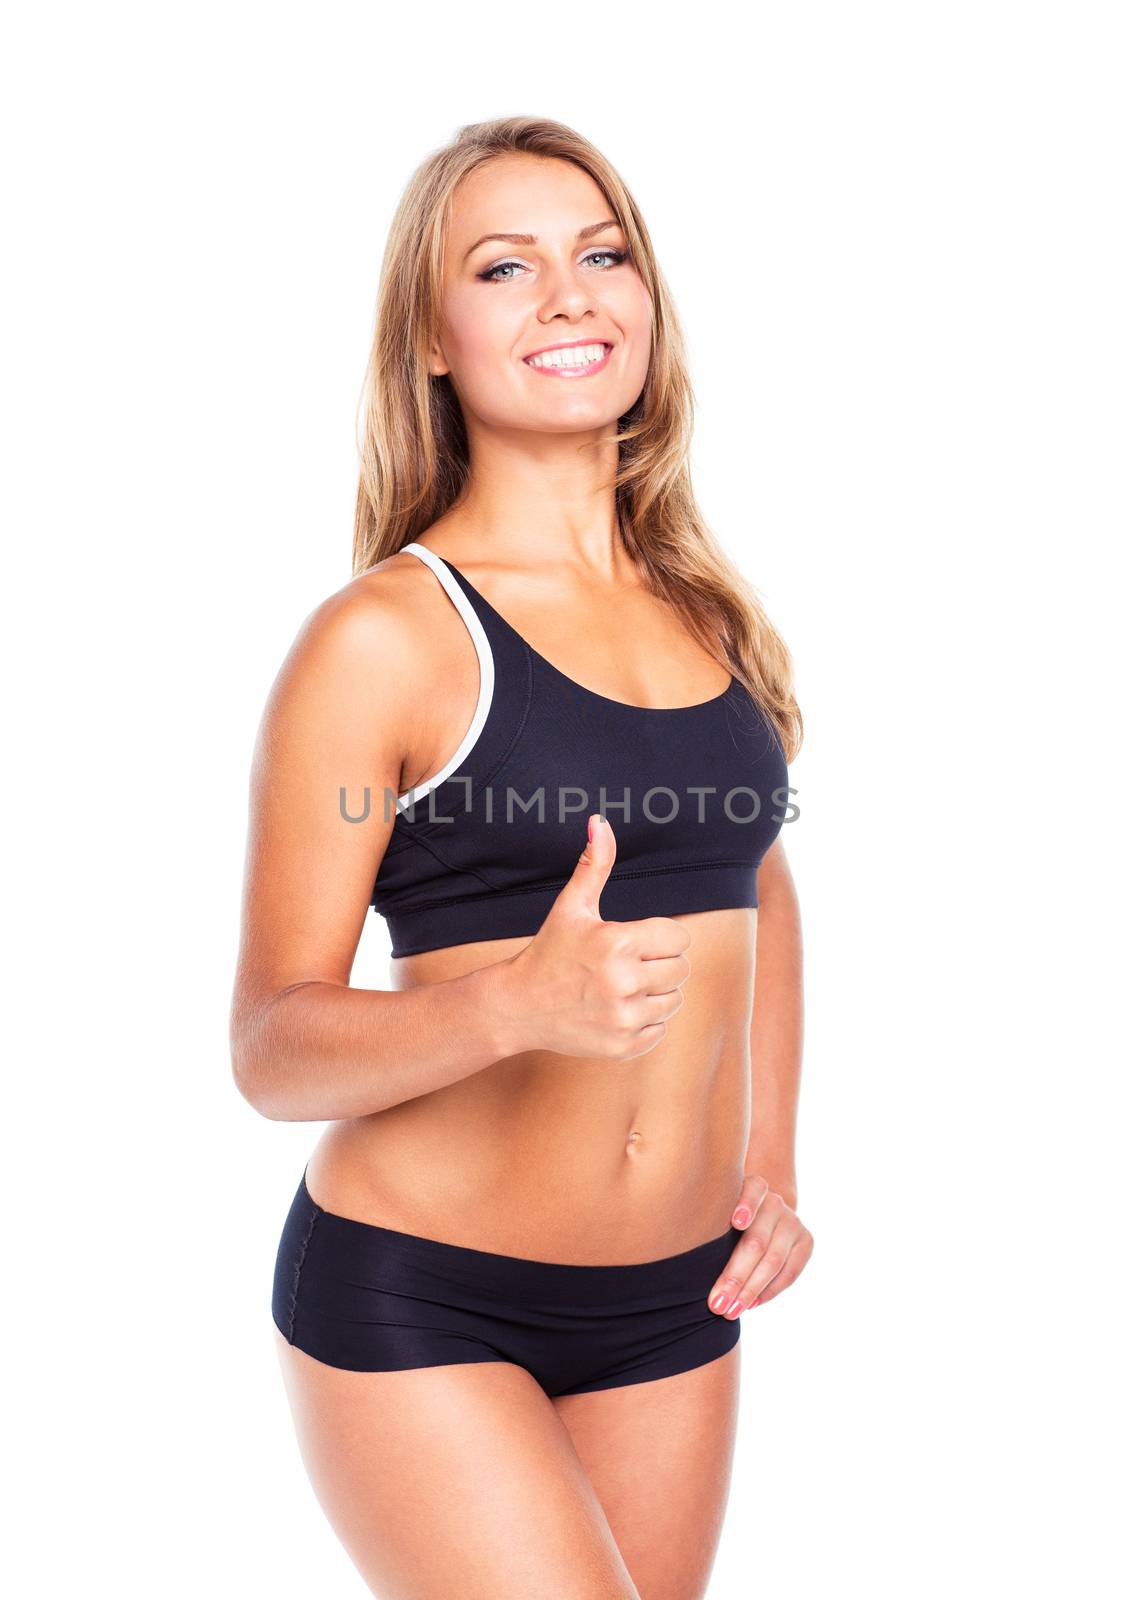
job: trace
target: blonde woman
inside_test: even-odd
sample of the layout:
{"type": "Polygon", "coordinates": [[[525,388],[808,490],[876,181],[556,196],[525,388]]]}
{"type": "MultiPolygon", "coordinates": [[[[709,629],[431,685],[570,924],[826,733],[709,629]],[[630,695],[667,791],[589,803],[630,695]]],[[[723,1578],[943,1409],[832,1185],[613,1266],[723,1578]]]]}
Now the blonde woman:
{"type": "Polygon", "coordinates": [[[470,125],[418,168],[399,206],[386,249],[370,368],[352,580],[307,617],[270,693],[254,756],[241,944],[232,1008],[232,1061],[239,1090],[266,1118],[328,1122],[301,1176],[279,1242],[272,1296],[275,1335],[303,1459],[324,1512],[375,1596],[687,1600],[704,1595],[725,1512],[737,1415],[739,1314],[788,1288],[810,1258],[812,1237],[796,1213],[794,1133],[802,1038],[799,912],[779,833],[792,812],[787,767],[801,740],[789,655],[756,596],[703,524],[687,474],[691,397],[676,318],[636,203],[607,161],[575,131],[539,118],[470,125]],[[370,905],[388,920],[393,989],[350,987],[356,946],[370,905]]]}

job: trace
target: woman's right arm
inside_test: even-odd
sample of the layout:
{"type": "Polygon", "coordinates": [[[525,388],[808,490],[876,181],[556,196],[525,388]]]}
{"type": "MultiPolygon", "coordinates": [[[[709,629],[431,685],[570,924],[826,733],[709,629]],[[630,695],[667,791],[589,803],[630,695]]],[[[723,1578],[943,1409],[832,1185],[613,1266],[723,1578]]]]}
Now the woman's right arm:
{"type": "Polygon", "coordinates": [[[348,984],[376,875],[392,830],[407,729],[419,715],[421,680],[417,671],[421,632],[403,603],[403,574],[388,573],[389,586],[350,587],[321,604],[304,623],[271,689],[253,755],[238,963],[230,1014],[231,1067],[240,1093],[263,1115],[274,1120],[335,1120],[365,1115],[448,1085],[526,1047],[511,962],[499,962],[450,980],[398,991],[355,989],[348,984]],[[370,817],[352,824],[340,813],[361,814],[365,788],[370,790],[370,817]]]}
{"type": "MultiPolygon", "coordinates": [[[[231,1060],[237,1086],[251,1105],[273,1121],[332,1121],[367,1115],[450,1085],[506,1057],[532,1049],[624,1062],[657,1046],[683,1000],[689,933],[674,919],[653,917],[634,922],[603,922],[598,901],[616,854],[609,823],[601,824],[534,937],[518,954],[448,980],[395,991],[357,989],[348,984],[376,875],[392,832],[407,737],[429,695],[419,662],[426,630],[413,619],[400,574],[390,571],[382,585],[352,586],[324,603],[306,620],[271,690],[254,749],[238,967],[230,1015],[231,1060]],[[341,813],[360,815],[367,786],[371,811],[366,821],[352,824],[341,813]]],[[[435,682],[447,682],[442,663],[435,668],[435,682]]]]}

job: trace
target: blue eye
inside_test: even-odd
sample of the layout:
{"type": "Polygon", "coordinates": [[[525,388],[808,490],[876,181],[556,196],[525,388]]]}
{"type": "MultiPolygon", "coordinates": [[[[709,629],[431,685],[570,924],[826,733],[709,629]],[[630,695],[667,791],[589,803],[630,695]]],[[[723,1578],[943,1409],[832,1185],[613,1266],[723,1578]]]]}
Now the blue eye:
{"type": "Polygon", "coordinates": [[[519,263],[511,261],[507,261],[498,264],[477,274],[476,277],[483,281],[498,282],[507,280],[496,278],[495,274],[502,271],[504,267],[518,267],[519,263]]]}
{"type": "MultiPolygon", "coordinates": [[[[494,276],[506,267],[517,268],[523,264],[512,260],[508,260],[496,264],[475,275],[480,281],[497,282],[511,281],[516,274],[512,273],[507,279],[494,276]]],[[[608,258],[613,266],[617,266],[628,260],[628,252],[607,248],[591,250],[583,259],[589,260],[596,256],[608,258]]],[[[602,271],[611,270],[603,267],[602,271]]]]}
{"type": "Polygon", "coordinates": [[[600,249],[589,253],[585,259],[589,259],[592,255],[599,255],[609,257],[614,265],[621,265],[627,258],[627,252],[620,251],[612,249],[600,249]]]}

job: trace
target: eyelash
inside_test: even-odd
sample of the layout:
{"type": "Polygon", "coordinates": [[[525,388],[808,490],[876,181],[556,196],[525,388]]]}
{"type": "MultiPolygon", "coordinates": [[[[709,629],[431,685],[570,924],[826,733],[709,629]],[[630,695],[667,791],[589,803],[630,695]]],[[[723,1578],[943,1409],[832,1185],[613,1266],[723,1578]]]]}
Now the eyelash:
{"type": "MultiPolygon", "coordinates": [[[[614,266],[622,265],[628,258],[628,252],[610,248],[591,250],[584,259],[588,259],[594,255],[607,256],[611,258],[614,266]]],[[[505,266],[520,265],[516,261],[508,260],[496,264],[475,275],[482,281],[499,283],[513,280],[496,278],[492,275],[505,266]]],[[[611,269],[600,269],[606,272],[611,269]]]]}

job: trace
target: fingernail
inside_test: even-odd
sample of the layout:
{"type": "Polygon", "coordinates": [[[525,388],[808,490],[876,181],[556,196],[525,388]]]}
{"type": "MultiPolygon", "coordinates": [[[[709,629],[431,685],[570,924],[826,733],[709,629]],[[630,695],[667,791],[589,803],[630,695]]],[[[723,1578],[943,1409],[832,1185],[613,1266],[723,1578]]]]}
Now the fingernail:
{"type": "Polygon", "coordinates": [[[728,1308],[726,1315],[730,1317],[735,1315],[741,1308],[741,1301],[736,1298],[728,1308]]]}
{"type": "Polygon", "coordinates": [[[751,1214],[748,1209],[744,1207],[740,1207],[736,1211],[733,1217],[733,1223],[735,1226],[742,1227],[748,1224],[750,1220],[751,1214]]]}
{"type": "Polygon", "coordinates": [[[726,1292],[720,1291],[712,1299],[710,1303],[711,1308],[715,1311],[722,1311],[727,1302],[726,1292]]]}

